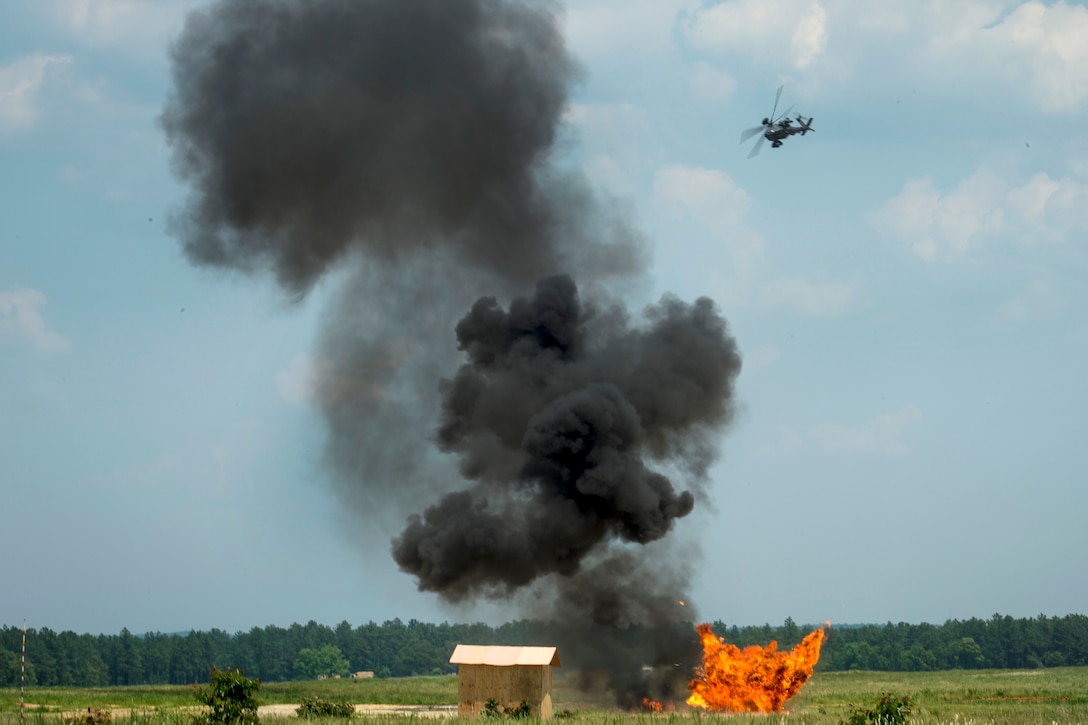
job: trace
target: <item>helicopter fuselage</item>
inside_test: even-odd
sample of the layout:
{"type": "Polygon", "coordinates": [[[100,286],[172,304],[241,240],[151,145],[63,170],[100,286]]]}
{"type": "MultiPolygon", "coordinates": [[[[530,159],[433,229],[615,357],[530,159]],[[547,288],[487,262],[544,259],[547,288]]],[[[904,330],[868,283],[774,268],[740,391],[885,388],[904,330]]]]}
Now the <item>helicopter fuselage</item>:
{"type": "Polygon", "coordinates": [[[777,91],[771,115],[763,119],[761,125],[746,130],[741,133],[741,143],[757,134],[760,136],[747,158],[751,158],[757,154],[764,140],[770,140],[773,148],[781,147],[785,139],[791,136],[799,134],[803,136],[809,131],[813,131],[812,125],[813,117],[806,118],[798,113],[796,117],[796,126],[793,119],[788,116],[792,106],[779,116],[775,115],[784,85],[777,91]]]}
{"type": "Polygon", "coordinates": [[[790,136],[797,134],[803,134],[809,130],[813,130],[809,126],[811,119],[806,123],[799,117],[798,122],[802,125],[794,126],[792,120],[788,118],[773,122],[768,119],[764,119],[763,124],[766,128],[763,135],[767,140],[772,141],[772,148],[776,148],[782,146],[782,141],[790,136]]]}

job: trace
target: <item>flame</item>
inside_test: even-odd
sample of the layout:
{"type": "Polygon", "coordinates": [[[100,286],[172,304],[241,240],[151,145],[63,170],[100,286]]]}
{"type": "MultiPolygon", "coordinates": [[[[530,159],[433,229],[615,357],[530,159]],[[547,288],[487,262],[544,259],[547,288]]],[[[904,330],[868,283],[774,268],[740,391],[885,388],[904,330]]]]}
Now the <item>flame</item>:
{"type": "Polygon", "coordinates": [[[687,686],[692,693],[687,702],[690,706],[712,711],[755,712],[779,712],[786,701],[793,697],[810,676],[818,660],[825,630],[818,629],[809,634],[790,652],[777,651],[777,643],[773,641],[766,647],[750,646],[742,650],[716,636],[709,624],[701,624],[696,627],[704,648],[702,673],[687,686]]]}
{"type": "Polygon", "coordinates": [[[641,703],[643,712],[650,713],[675,712],[676,708],[675,704],[671,701],[665,702],[647,697],[644,697],[641,703]]]}
{"type": "Polygon", "coordinates": [[[678,600],[679,605],[682,606],[686,606],[684,601],[682,600],[678,600]]]}

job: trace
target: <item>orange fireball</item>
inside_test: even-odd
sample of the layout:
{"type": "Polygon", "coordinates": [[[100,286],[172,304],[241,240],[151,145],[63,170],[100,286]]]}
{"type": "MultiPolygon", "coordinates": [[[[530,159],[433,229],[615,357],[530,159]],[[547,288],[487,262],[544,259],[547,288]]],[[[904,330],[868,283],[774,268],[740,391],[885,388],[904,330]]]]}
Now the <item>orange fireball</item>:
{"type": "Polygon", "coordinates": [[[808,635],[790,652],[777,651],[777,642],[772,641],[767,647],[750,646],[742,650],[715,635],[709,623],[696,626],[704,648],[702,673],[690,682],[688,688],[692,693],[687,701],[689,705],[711,711],[756,712],[779,712],[786,701],[794,696],[811,675],[819,656],[824,634],[824,629],[817,629],[808,635]]]}

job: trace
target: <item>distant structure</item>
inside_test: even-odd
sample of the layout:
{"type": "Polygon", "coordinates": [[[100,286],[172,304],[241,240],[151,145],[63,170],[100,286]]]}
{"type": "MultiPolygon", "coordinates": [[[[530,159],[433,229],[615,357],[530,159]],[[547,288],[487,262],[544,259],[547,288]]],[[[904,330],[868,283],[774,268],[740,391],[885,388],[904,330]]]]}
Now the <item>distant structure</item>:
{"type": "Polygon", "coordinates": [[[372,679],[375,677],[375,673],[372,671],[362,671],[358,672],[354,672],[349,676],[353,679],[372,679]]]}
{"type": "Polygon", "coordinates": [[[552,689],[552,668],[561,666],[556,647],[481,646],[458,644],[448,662],[458,665],[458,716],[463,718],[483,716],[487,702],[493,699],[502,711],[513,711],[526,702],[535,718],[548,719],[553,716],[552,689]]]}

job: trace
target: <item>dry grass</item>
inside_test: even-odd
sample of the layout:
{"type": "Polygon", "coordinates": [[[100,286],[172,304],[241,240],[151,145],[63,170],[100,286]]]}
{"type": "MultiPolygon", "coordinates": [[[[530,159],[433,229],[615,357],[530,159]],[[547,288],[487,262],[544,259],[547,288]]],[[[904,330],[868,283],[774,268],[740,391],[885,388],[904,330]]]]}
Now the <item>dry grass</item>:
{"type": "MultiPolygon", "coordinates": [[[[572,677],[556,677],[554,696],[557,712],[568,711],[567,716],[556,720],[557,725],[663,725],[674,722],[724,723],[728,725],[836,725],[847,717],[853,705],[869,705],[885,691],[909,696],[916,706],[909,722],[920,725],[1088,725],[1088,667],[1022,671],[961,671],[930,673],[883,673],[867,672],[817,673],[788,706],[787,713],[767,715],[700,713],[681,704],[675,713],[657,715],[626,713],[616,709],[606,693],[588,694],[577,691],[572,677]]],[[[461,721],[446,708],[434,708],[456,702],[456,678],[447,676],[382,680],[267,683],[259,694],[263,723],[298,722],[289,708],[267,706],[297,703],[305,696],[367,704],[430,706],[423,709],[395,707],[381,709],[358,707],[354,725],[403,724],[405,717],[418,719],[439,714],[452,725],[461,721]]],[[[192,689],[184,687],[31,690],[27,700],[38,706],[26,713],[26,725],[62,725],[61,713],[91,707],[114,710],[112,725],[191,725],[192,689]]],[[[18,691],[0,689],[0,725],[19,724],[18,691]]],[[[329,720],[319,725],[344,725],[344,720],[329,720]]]]}

